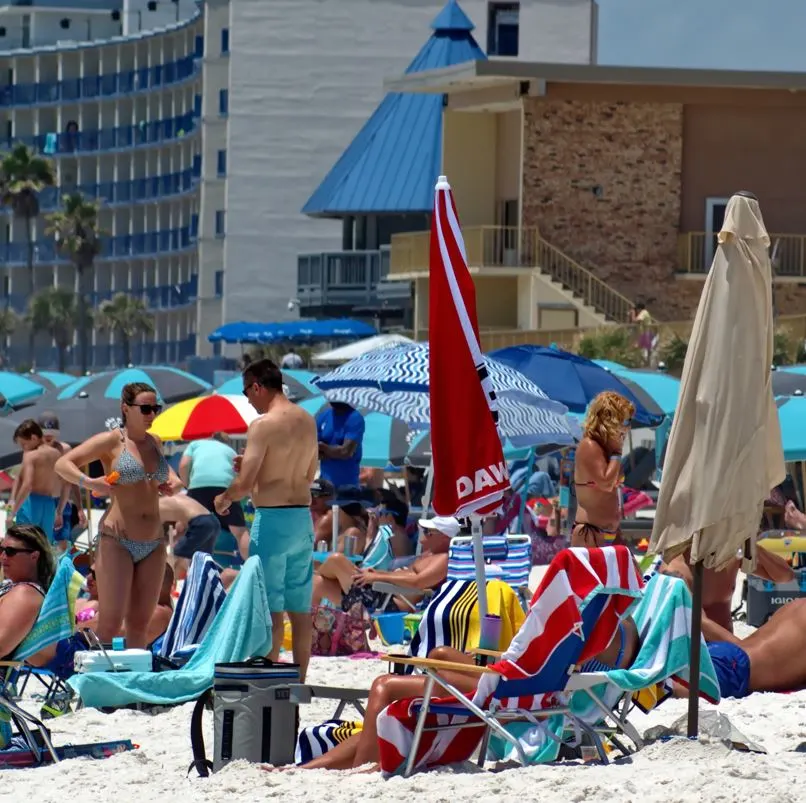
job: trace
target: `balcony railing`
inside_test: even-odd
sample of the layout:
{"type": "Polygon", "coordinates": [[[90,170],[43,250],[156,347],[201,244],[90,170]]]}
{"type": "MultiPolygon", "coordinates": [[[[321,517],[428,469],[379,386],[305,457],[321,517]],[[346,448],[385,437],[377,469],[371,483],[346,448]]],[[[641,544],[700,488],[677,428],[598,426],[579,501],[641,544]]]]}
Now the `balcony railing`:
{"type": "MultiPolygon", "coordinates": [[[[88,293],[87,298],[91,307],[96,308],[102,303],[111,299],[115,296],[121,294],[129,295],[141,299],[147,307],[152,310],[167,309],[183,307],[196,301],[198,293],[198,276],[194,275],[185,281],[143,288],[111,289],[88,293]]],[[[6,304],[15,312],[23,315],[27,309],[29,298],[28,294],[11,293],[0,302],[0,309],[4,309],[6,304]]]]}
{"type": "Polygon", "coordinates": [[[401,284],[398,293],[397,288],[387,289],[394,283],[384,282],[390,268],[389,248],[382,248],[378,250],[327,252],[299,255],[297,293],[301,306],[352,305],[366,305],[377,304],[393,299],[408,299],[410,294],[407,286],[401,284]],[[378,292],[379,284],[385,289],[382,294],[378,292]]]}
{"type": "MultiPolygon", "coordinates": [[[[195,246],[195,239],[191,234],[190,226],[143,233],[107,237],[102,240],[102,251],[97,259],[122,259],[133,256],[156,256],[162,253],[182,250],[195,246]]],[[[44,239],[34,242],[34,264],[52,264],[68,260],[59,253],[53,240],[44,239]]],[[[27,265],[27,244],[23,242],[0,243],[0,264],[27,265]]]]}
{"type": "MultiPolygon", "coordinates": [[[[680,273],[697,274],[707,274],[711,266],[711,262],[717,246],[716,236],[701,232],[689,232],[680,235],[678,239],[678,264],[680,273]]],[[[778,234],[770,233],[771,249],[777,245],[774,273],[776,277],[806,277],[806,235],[792,234],[778,234]]]]}
{"type": "MultiPolygon", "coordinates": [[[[80,193],[88,198],[101,200],[104,205],[119,205],[152,201],[173,197],[192,191],[197,184],[193,168],[189,168],[184,171],[157,176],[114,182],[86,183],[71,187],[47,187],[39,194],[40,210],[49,211],[59,207],[62,194],[80,193]]],[[[0,214],[13,212],[9,206],[0,206],[0,214]]]]}
{"type": "MultiPolygon", "coordinates": [[[[541,238],[537,229],[529,228],[482,226],[462,229],[469,267],[497,269],[513,268],[538,269],[578,296],[583,302],[610,320],[624,322],[628,320],[633,303],[566,254],[541,238]]],[[[426,232],[409,233],[392,236],[390,278],[402,275],[428,275],[430,234],[426,232]]]]}
{"type": "Polygon", "coordinates": [[[159,65],[101,75],[34,83],[20,83],[0,89],[0,107],[25,106],[85,100],[126,95],[176,85],[200,73],[201,63],[192,54],[185,57],[159,65]]]}
{"type": "Polygon", "coordinates": [[[16,143],[22,143],[47,156],[56,157],[79,153],[116,150],[134,148],[183,138],[197,129],[197,118],[192,111],[176,117],[118,127],[59,133],[53,132],[30,136],[12,136],[0,142],[0,148],[12,149],[16,143]]]}

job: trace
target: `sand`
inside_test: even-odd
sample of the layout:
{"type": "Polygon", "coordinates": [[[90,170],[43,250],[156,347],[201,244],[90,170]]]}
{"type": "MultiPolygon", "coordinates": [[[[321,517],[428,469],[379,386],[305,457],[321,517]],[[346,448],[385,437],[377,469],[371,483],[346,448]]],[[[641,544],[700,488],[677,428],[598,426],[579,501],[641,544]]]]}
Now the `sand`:
{"type": "MultiPolygon", "coordinates": [[[[404,779],[383,780],[380,776],[342,772],[293,770],[283,773],[267,773],[245,762],[235,762],[207,780],[186,773],[191,760],[189,725],[193,703],[155,715],[126,711],[105,715],[90,708],[49,722],[56,744],[130,738],[140,749],[101,761],[79,759],[37,769],[0,771],[0,800],[19,801],[34,797],[37,803],[62,803],[71,797],[104,802],[197,800],[224,803],[279,797],[286,801],[326,799],[332,801],[410,801],[419,795],[431,803],[477,797],[486,801],[522,799],[632,803],[668,803],[672,801],[721,801],[753,800],[786,803],[805,800],[797,778],[806,778],[806,693],[756,694],[742,701],[726,700],[717,707],[743,734],[766,749],[768,754],[742,753],[706,739],[695,742],[680,738],[652,744],[628,759],[607,766],[572,764],[523,768],[509,767],[483,772],[472,766],[453,767],[404,779]]],[[[368,688],[373,678],[387,669],[379,660],[313,658],[309,679],[311,683],[368,688]]],[[[631,718],[641,732],[658,725],[670,726],[686,712],[687,701],[669,700],[648,716],[635,711],[631,718]]],[[[334,702],[318,701],[301,709],[301,724],[318,724],[332,716],[334,702]]],[[[205,740],[212,751],[212,714],[205,713],[205,740]]],[[[25,706],[36,712],[38,704],[28,699],[25,706]]],[[[741,636],[751,629],[741,623],[737,629],[741,636]]],[[[714,711],[714,706],[702,704],[702,711],[714,711]]]]}

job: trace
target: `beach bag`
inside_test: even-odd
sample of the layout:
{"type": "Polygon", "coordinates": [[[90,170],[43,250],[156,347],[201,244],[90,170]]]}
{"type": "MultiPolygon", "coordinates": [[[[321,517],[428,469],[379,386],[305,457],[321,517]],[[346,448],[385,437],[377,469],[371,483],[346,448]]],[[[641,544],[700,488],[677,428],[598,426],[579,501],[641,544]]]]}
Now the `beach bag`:
{"type": "Polygon", "coordinates": [[[190,731],[193,759],[188,771],[195,768],[201,777],[208,777],[210,770],[216,772],[231,761],[241,759],[280,766],[293,763],[299,723],[298,703],[294,701],[289,685],[300,683],[299,665],[273,662],[260,656],[243,662],[216,664],[213,687],[205,692],[197,701],[192,714],[190,731]],[[214,740],[213,761],[207,759],[201,727],[203,710],[212,703],[214,722],[214,740]]]}
{"type": "Polygon", "coordinates": [[[362,605],[356,604],[347,612],[327,606],[319,606],[313,610],[312,654],[316,656],[344,656],[369,652],[368,632],[372,626],[371,619],[362,605]]]}

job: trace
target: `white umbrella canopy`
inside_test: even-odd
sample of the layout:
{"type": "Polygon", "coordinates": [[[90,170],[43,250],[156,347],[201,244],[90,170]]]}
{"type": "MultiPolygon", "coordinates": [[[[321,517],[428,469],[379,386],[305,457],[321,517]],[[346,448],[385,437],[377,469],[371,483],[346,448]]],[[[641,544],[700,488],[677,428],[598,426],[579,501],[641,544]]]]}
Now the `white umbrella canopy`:
{"type": "Polygon", "coordinates": [[[691,546],[691,563],[719,569],[735,558],[739,548],[749,541],[751,548],[744,556],[752,564],[755,558],[754,542],[764,503],[771,489],[785,479],[785,472],[779,423],[773,398],[770,369],[773,351],[773,325],[769,239],[756,197],[739,193],[729,200],[712,267],[703,289],[683,369],[677,411],[671,432],[649,550],[669,560],[691,546]]]}

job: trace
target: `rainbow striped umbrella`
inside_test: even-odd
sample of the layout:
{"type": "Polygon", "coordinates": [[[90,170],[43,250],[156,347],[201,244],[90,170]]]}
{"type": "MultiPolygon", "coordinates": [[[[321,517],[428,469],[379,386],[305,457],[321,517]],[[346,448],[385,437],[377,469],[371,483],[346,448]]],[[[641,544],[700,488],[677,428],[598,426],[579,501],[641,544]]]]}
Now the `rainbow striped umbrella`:
{"type": "Polygon", "coordinates": [[[182,401],[168,408],[154,420],[150,432],[165,441],[190,441],[209,437],[218,432],[233,435],[246,433],[249,423],[259,416],[243,395],[228,395],[215,394],[182,401]]]}

